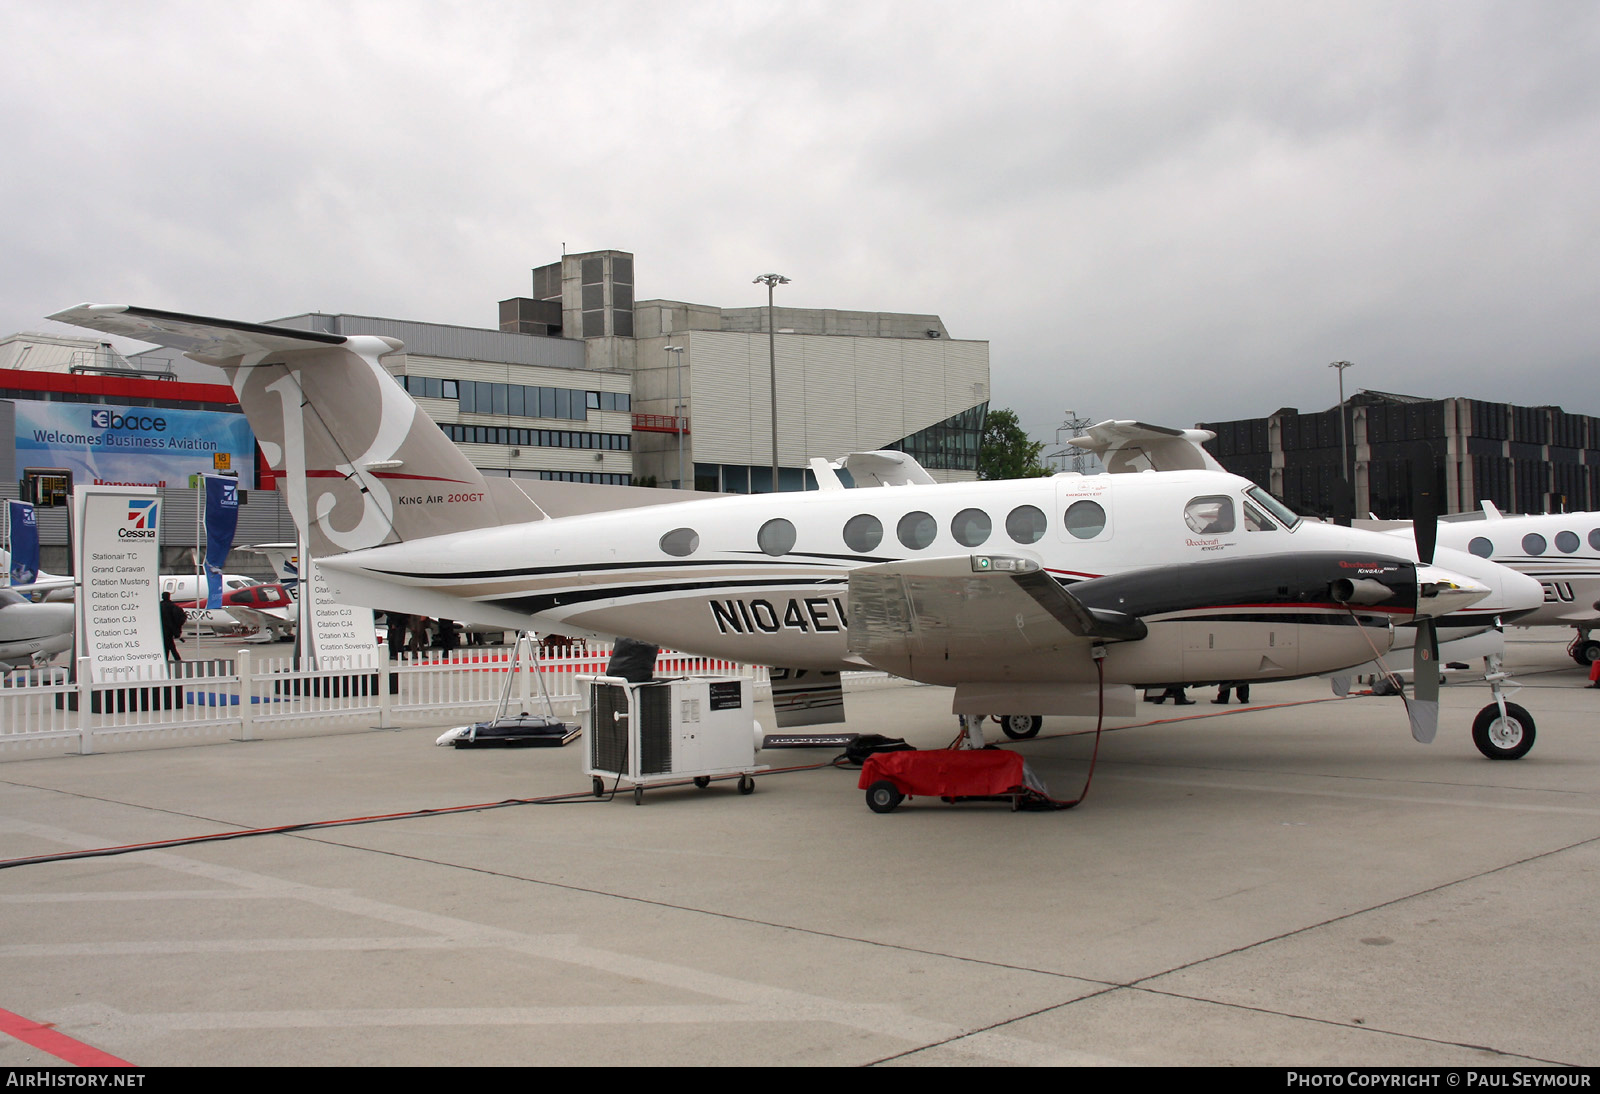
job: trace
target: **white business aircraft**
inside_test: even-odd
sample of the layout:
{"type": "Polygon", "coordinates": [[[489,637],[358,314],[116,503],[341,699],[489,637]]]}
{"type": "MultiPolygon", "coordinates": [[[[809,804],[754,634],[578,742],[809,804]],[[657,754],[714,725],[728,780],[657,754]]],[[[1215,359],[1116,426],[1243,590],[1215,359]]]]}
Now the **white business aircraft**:
{"type": "MultiPolygon", "coordinates": [[[[866,666],[953,689],[957,714],[1058,714],[1133,713],[1136,687],[1296,678],[1360,665],[1390,648],[1394,626],[1475,610],[1509,612],[1537,607],[1539,593],[1497,567],[1491,584],[1431,563],[1430,552],[1379,534],[1303,521],[1250,481],[1215,469],[939,485],[902,453],[869,453],[843,461],[853,480],[881,487],[845,490],[831,465],[814,459],[820,492],[725,497],[551,519],[511,480],[482,477],[394,381],[380,359],[403,348],[396,339],[289,330],[127,306],[81,305],[50,318],[178,349],[226,371],[271,466],[284,470],[291,511],[307,523],[311,548],[342,600],[504,626],[632,637],[698,654],[778,666],[809,677],[866,666]]],[[[1498,736],[1473,735],[1486,756],[1515,759],[1532,745],[1533,725],[1497,708],[1498,736]]],[[[1437,675],[1409,704],[1415,737],[1432,740],[1437,711],[1437,675]]],[[[837,707],[837,677],[825,677],[810,695],[824,709],[837,707]]]]}
{"type": "Polygon", "coordinates": [[[276,641],[292,636],[298,620],[298,604],[281,584],[265,583],[239,574],[223,574],[221,581],[221,607],[208,609],[209,587],[204,577],[190,574],[160,575],[160,588],[189,613],[187,629],[232,637],[237,634],[260,635],[266,640],[276,641]]]}
{"type": "Polygon", "coordinates": [[[1537,610],[1516,620],[1519,626],[1570,626],[1577,632],[1567,651],[1578,664],[1587,666],[1600,659],[1600,640],[1591,639],[1591,632],[1600,627],[1600,513],[1586,512],[1546,515],[1505,516],[1491,502],[1483,501],[1481,513],[1440,522],[1439,543],[1503,564],[1537,580],[1543,588],[1543,601],[1537,610]]]}
{"type": "MultiPolygon", "coordinates": [[[[72,589],[73,579],[40,571],[34,584],[15,586],[0,586],[0,667],[9,668],[40,663],[59,653],[71,649],[73,641],[74,611],[72,603],[34,603],[30,596],[72,589]]],[[[0,571],[10,573],[10,553],[0,548],[0,571]]]]}
{"type": "Polygon", "coordinates": [[[71,603],[33,603],[16,590],[8,587],[0,587],[0,665],[7,668],[38,663],[71,648],[73,640],[74,608],[71,603]]]}

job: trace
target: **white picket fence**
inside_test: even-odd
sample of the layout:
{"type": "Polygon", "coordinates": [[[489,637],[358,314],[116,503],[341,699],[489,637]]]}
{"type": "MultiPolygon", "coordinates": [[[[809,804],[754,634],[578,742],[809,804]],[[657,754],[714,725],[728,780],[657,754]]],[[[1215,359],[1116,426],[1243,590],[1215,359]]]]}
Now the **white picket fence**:
{"type": "MultiPolygon", "coordinates": [[[[73,752],[85,755],[110,748],[149,747],[228,740],[242,741],[407,726],[466,724],[493,716],[515,664],[511,650],[474,651],[469,648],[449,654],[406,656],[392,663],[382,650],[369,665],[297,668],[292,658],[239,650],[230,660],[173,664],[174,679],[129,674],[91,684],[86,663],[80,660],[76,683],[64,668],[11,673],[0,682],[0,759],[73,752]]],[[[537,667],[558,715],[571,717],[578,703],[577,675],[602,673],[612,651],[598,645],[576,656],[540,656],[537,667]]],[[[737,675],[753,680],[759,694],[769,687],[765,668],[662,651],[657,663],[656,676],[737,675]]],[[[543,712],[537,679],[526,665],[512,677],[511,711],[543,712]]]]}

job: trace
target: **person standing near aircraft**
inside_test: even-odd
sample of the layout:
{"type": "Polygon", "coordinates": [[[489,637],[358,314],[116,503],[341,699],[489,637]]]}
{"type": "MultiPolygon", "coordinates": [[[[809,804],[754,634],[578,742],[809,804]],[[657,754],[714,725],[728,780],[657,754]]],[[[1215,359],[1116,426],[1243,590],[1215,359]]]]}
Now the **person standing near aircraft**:
{"type": "Polygon", "coordinates": [[[1219,686],[1217,698],[1213,700],[1213,705],[1226,705],[1229,701],[1230,691],[1236,690],[1240,703],[1247,703],[1249,699],[1249,682],[1241,682],[1224,681],[1219,686]]]}
{"type": "Polygon", "coordinates": [[[176,642],[181,640],[181,631],[187,620],[188,612],[172,601],[170,592],[163,592],[161,596],[160,613],[165,651],[168,658],[182,663],[183,659],[176,647],[176,642]]]}

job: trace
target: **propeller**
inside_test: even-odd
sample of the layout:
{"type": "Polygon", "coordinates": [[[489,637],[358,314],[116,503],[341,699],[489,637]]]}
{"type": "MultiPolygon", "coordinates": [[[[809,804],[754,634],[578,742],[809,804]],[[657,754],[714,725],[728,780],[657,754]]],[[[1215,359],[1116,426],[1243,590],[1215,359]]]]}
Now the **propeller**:
{"type": "MultiPolygon", "coordinates": [[[[1413,648],[1414,675],[1413,694],[1407,708],[1413,739],[1425,744],[1433,740],[1438,728],[1440,677],[1436,624],[1431,616],[1423,616],[1419,610],[1415,624],[1417,631],[1413,648]]],[[[1436,548],[1438,507],[1434,486],[1434,461],[1431,446],[1420,440],[1415,446],[1411,467],[1413,491],[1412,526],[1420,568],[1431,565],[1436,548]]],[[[1424,590],[1419,586],[1419,602],[1424,590]]]]}

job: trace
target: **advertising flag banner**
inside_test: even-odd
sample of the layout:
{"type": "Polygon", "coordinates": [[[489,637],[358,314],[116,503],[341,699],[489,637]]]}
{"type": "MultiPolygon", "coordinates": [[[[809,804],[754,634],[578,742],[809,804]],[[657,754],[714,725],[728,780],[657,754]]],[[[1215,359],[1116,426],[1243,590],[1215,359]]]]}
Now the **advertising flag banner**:
{"type": "Polygon", "coordinates": [[[161,502],[152,488],[83,486],[73,489],[73,516],[80,582],[78,621],[78,655],[88,659],[91,681],[134,679],[164,679],[168,675],[162,640],[159,583],[159,523],[161,502]]]}
{"type": "Polygon", "coordinates": [[[235,478],[213,475],[205,475],[205,511],[204,518],[206,537],[205,570],[208,591],[206,605],[209,610],[222,608],[222,586],[223,570],[233,545],[238,515],[238,482],[235,478]]]}
{"type": "Polygon", "coordinates": [[[8,503],[10,538],[10,584],[14,586],[30,585],[35,581],[38,574],[40,554],[36,514],[32,503],[10,499],[8,503]]]}

